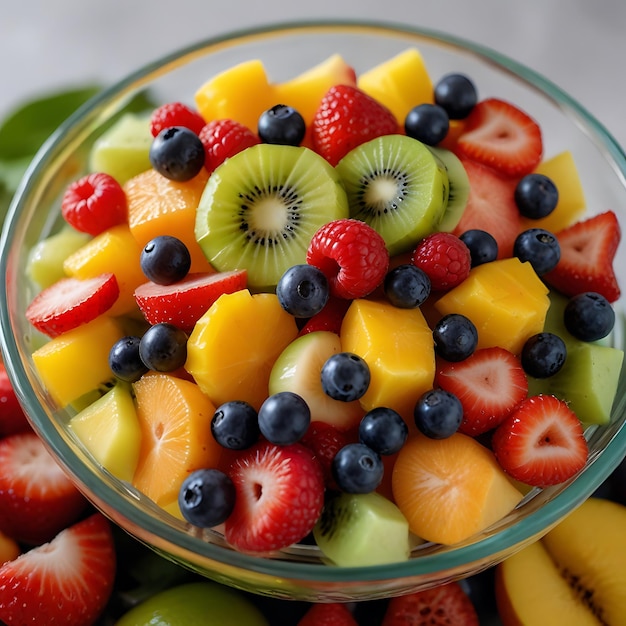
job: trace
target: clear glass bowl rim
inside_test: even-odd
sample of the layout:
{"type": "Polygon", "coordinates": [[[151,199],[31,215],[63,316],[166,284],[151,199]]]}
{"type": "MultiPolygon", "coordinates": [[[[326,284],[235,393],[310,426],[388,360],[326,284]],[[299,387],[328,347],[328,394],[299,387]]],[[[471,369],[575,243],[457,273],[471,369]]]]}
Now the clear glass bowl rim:
{"type": "Polygon", "coordinates": [[[35,427],[45,438],[47,446],[63,464],[97,499],[114,507],[118,513],[143,530],[142,534],[158,538],[161,545],[172,543],[182,549],[234,567],[271,576],[326,583],[338,582],[381,581],[434,573],[442,570],[460,568],[472,562],[480,562],[539,536],[563,517],[571,508],[583,502],[609,475],[626,454],[626,428],[621,428],[575,481],[565,487],[541,508],[523,519],[480,541],[448,552],[423,556],[411,561],[370,567],[344,568],[315,564],[259,558],[229,550],[169,527],[145,511],[131,505],[86,467],[76,467],[64,460],[75,457],[75,452],[50,424],[49,417],[31,392],[29,379],[21,359],[17,341],[12,332],[11,313],[7,304],[8,276],[11,263],[11,248],[22,209],[38,177],[63,144],[73,127],[106,107],[107,102],[141,82],[144,77],[185,57],[197,55],[208,49],[224,45],[230,46],[245,40],[304,32],[332,33],[344,30],[390,36],[394,34],[417,37],[462,51],[517,77],[528,86],[541,92],[594,136],[618,170],[618,175],[626,182],[626,155],[614,138],[596,118],[555,84],[533,70],[483,45],[435,30],[382,21],[332,19],[269,24],[230,32],[201,41],[172,53],[144,66],[98,94],[66,120],[44,144],[29,167],[10,206],[0,241],[0,286],[3,297],[0,303],[1,347],[4,361],[19,398],[35,427]]]}

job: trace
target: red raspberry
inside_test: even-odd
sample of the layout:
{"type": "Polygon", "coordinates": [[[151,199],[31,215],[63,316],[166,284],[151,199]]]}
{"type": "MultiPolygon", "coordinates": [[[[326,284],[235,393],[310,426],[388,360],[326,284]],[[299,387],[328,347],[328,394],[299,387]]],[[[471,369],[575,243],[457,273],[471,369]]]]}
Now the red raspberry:
{"type": "Polygon", "coordinates": [[[77,230],[94,236],[114,226],[127,221],[127,201],[125,192],[119,183],[110,175],[103,173],[93,173],[83,177],[68,186],[62,199],[61,209],[64,219],[77,230]]]}
{"type": "Polygon", "coordinates": [[[337,603],[321,603],[319,604],[312,604],[307,611],[298,622],[296,626],[359,626],[353,615],[345,604],[337,603]]]}
{"type": "Polygon", "coordinates": [[[259,137],[245,125],[230,119],[221,119],[212,121],[205,125],[199,135],[206,151],[205,167],[210,173],[227,158],[231,157],[247,148],[260,143],[259,137]]]}
{"type": "Polygon", "coordinates": [[[389,263],[389,254],[382,236],[365,222],[355,219],[345,218],[332,221],[321,227],[312,238],[307,251],[307,262],[318,267],[327,276],[332,295],[347,299],[361,298],[369,294],[380,285],[388,269],[389,263]]]}
{"type": "Polygon", "coordinates": [[[446,232],[437,232],[428,236],[421,241],[413,252],[412,259],[413,264],[421,269],[430,277],[432,290],[445,290],[456,286],[466,279],[470,272],[471,262],[469,249],[463,241],[456,236],[446,232]]]}
{"type": "Polygon", "coordinates": [[[180,102],[170,102],[159,107],[152,113],[150,129],[152,136],[155,137],[164,129],[174,126],[182,126],[187,128],[197,134],[199,134],[206,122],[202,116],[195,110],[180,102]]]}

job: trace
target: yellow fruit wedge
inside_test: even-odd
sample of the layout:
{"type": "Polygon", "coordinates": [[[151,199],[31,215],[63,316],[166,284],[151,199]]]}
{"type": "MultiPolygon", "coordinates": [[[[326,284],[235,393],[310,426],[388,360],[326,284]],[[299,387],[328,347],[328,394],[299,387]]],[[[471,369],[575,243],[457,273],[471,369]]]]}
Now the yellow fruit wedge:
{"type": "Polygon", "coordinates": [[[162,507],[171,507],[173,502],[177,500],[180,487],[184,479],[194,470],[218,465],[222,447],[212,437],[210,425],[216,408],[194,382],[162,373],[150,372],[133,384],[136,401],[136,410],[141,432],[141,444],[137,466],[132,482],[135,487],[162,507]]]}
{"type": "Polygon", "coordinates": [[[121,480],[131,481],[137,465],[141,440],[141,433],[130,388],[123,384],[117,384],[103,396],[71,418],[68,426],[100,465],[121,480]]]}
{"type": "Polygon", "coordinates": [[[456,432],[450,437],[443,439],[431,439],[420,434],[411,436],[397,456],[392,475],[392,486],[395,502],[407,519],[412,532],[427,541],[449,545],[463,541],[501,519],[519,503],[523,496],[512,484],[499,465],[492,452],[471,437],[456,432]]]}
{"type": "Polygon", "coordinates": [[[267,293],[252,294],[246,289],[230,294],[222,295],[198,321],[188,340],[186,369],[216,406],[228,401],[237,400],[247,401],[258,410],[267,397],[270,373],[275,361],[284,349],[299,333],[294,317],[285,312],[275,294],[267,293]]]}

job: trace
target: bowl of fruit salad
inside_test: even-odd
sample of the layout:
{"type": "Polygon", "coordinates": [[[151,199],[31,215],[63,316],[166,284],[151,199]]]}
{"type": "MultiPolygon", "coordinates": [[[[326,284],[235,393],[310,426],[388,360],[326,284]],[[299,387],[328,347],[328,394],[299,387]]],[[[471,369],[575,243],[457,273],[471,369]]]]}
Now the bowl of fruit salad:
{"type": "Polygon", "coordinates": [[[4,361],[32,425],[79,488],[103,513],[138,540],[208,578],[262,594],[315,601],[371,599],[407,593],[482,571],[540,537],[593,493],[626,454],[623,297],[625,254],[620,239],[626,204],[625,154],[597,120],[551,82],[489,49],[442,34],[386,24],[323,22],[262,27],[201,42],[149,65],[97,96],[58,129],[30,166],[3,230],[1,326],[4,361]],[[139,112],[127,106],[140,92],[150,104],[139,112]]]}

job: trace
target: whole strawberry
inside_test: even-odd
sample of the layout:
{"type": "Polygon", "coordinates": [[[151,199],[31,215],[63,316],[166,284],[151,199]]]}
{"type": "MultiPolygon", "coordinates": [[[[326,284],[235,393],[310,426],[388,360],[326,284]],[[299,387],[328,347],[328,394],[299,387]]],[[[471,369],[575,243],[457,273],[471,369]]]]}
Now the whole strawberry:
{"type": "Polygon", "coordinates": [[[356,87],[347,85],[338,85],[331,88],[324,96],[314,116],[312,124],[312,139],[313,149],[325,158],[334,166],[352,149],[379,136],[398,133],[398,124],[392,112],[383,105],[356,87]]]}

